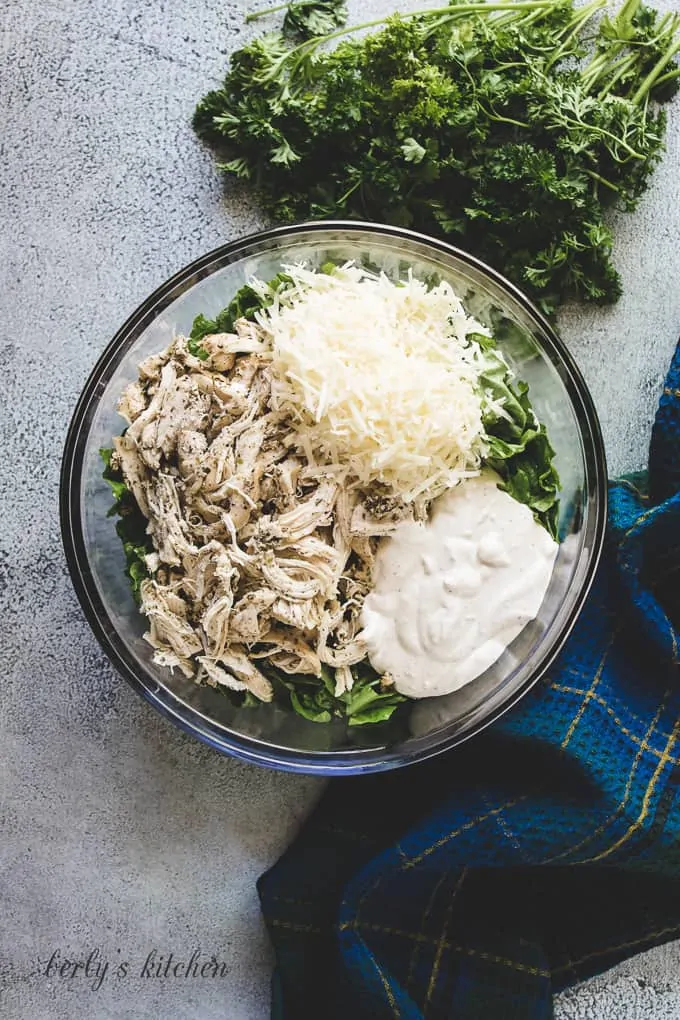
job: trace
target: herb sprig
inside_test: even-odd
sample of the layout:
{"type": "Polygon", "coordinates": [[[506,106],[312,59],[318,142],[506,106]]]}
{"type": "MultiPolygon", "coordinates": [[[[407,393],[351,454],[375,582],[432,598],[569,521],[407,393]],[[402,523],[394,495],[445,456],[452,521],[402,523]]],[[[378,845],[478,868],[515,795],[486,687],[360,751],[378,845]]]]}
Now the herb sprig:
{"type": "Polygon", "coordinates": [[[680,72],[674,60],[680,48],[680,14],[661,15],[638,0],[626,0],[616,15],[602,15],[608,0],[594,0],[579,8],[570,0],[466,1],[336,29],[293,45],[281,32],[264,35],[235,53],[222,87],[203,97],[194,116],[195,130],[224,156],[220,168],[254,183],[268,212],[279,222],[338,216],[387,221],[439,235],[479,255],[517,282],[549,314],[567,298],[609,303],[620,295],[620,281],[611,257],[613,240],[607,212],[614,205],[630,211],[636,206],[663,151],[665,112],[657,106],[675,92],[680,72]],[[358,40],[344,38],[362,27],[381,30],[358,40]]]}
{"type": "Polygon", "coordinates": [[[249,14],[245,19],[247,23],[284,10],[283,33],[286,37],[298,41],[305,41],[312,38],[324,36],[345,25],[347,18],[345,0],[290,0],[290,1],[262,11],[249,14]]]}

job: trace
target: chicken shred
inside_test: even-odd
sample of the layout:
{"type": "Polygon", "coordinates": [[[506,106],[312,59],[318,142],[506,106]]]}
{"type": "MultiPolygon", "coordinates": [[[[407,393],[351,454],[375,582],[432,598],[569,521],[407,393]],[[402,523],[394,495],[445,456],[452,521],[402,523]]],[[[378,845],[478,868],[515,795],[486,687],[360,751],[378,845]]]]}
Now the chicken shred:
{"type": "Polygon", "coordinates": [[[272,408],[270,367],[262,332],[256,324],[239,319],[232,334],[216,334],[202,339],[203,358],[191,354],[185,337],[177,337],[166,350],[143,361],[138,377],[120,397],[119,410],[129,427],[114,443],[114,458],[146,519],[155,551],[145,558],[152,576],[141,584],[141,608],[150,623],[145,638],[153,646],[155,662],[205,683],[251,693],[264,702],[274,695],[266,667],[321,677],[322,665],[335,671],[336,694],[352,689],[351,666],[366,657],[358,625],[362,602],[369,589],[377,539],[391,532],[401,520],[413,519],[413,507],[391,505],[382,515],[374,497],[358,488],[347,491],[321,472],[309,473],[304,455],[296,456],[290,420],[272,408]]]}

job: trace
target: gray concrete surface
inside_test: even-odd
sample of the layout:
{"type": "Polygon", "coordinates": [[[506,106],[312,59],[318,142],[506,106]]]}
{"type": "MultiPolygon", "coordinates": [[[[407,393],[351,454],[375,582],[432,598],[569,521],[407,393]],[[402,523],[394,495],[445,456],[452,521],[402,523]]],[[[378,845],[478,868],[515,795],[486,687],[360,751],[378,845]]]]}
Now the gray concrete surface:
{"type": "MultiPolygon", "coordinates": [[[[103,344],[137,303],[173,272],[208,248],[263,225],[256,206],[243,190],[230,187],[225,196],[209,156],[195,141],[188,121],[197,98],[221,76],[228,54],[242,39],[242,8],[232,0],[24,0],[4,1],[0,23],[0,215],[1,485],[2,683],[0,690],[0,1015],[5,1020],[261,1020],[267,1016],[270,957],[258,912],[254,880],[284,847],[321,788],[318,781],[263,771],[221,758],[162,722],[112,671],[88,631],[66,574],[57,521],[58,466],[65,432],[77,396],[103,344]],[[183,979],[139,976],[151,951],[185,962],[194,950],[226,964],[224,976],[183,979]],[[61,977],[54,963],[87,960],[90,973],[61,977]]],[[[627,294],[616,309],[566,312],[561,327],[588,379],[601,414],[612,471],[642,467],[659,386],[680,329],[680,104],[674,103],[668,155],[639,211],[618,223],[618,255],[627,294]]],[[[680,948],[676,944],[641,957],[559,999],[559,1020],[661,1020],[680,1016],[680,948]]],[[[678,0],[658,0],[658,6],[671,10],[678,0]]]]}

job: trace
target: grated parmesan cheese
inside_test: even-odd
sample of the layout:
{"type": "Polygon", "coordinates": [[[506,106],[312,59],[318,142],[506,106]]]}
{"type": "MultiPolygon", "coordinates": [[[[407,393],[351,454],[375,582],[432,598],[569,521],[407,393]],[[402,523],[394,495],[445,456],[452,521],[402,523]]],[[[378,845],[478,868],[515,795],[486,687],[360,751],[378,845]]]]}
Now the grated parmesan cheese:
{"type": "Polygon", "coordinates": [[[463,478],[478,474],[486,450],[478,378],[485,361],[477,343],[466,338],[472,332],[487,333],[482,326],[468,316],[450,285],[444,281],[431,289],[410,275],[404,283],[394,284],[384,275],[377,276],[349,264],[329,275],[308,270],[301,266],[285,267],[293,284],[257,317],[272,350],[272,409],[287,413],[295,424],[297,446],[314,469],[323,464],[326,473],[349,485],[387,484],[407,502],[431,500],[463,478]]]}

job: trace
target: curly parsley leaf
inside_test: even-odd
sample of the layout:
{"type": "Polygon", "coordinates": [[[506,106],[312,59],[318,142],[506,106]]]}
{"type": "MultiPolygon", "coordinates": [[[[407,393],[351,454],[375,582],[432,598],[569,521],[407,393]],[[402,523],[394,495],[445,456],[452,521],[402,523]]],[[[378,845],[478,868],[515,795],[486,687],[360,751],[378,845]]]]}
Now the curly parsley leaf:
{"type": "Polygon", "coordinates": [[[347,12],[345,0],[293,0],[288,4],[283,23],[284,34],[294,39],[303,40],[324,36],[345,25],[347,18],[347,12]]]}
{"type": "Polygon", "coordinates": [[[346,0],[289,0],[289,2],[249,14],[245,19],[247,23],[285,10],[281,35],[297,43],[326,36],[345,25],[347,18],[346,0]]]}
{"type": "Polygon", "coordinates": [[[400,147],[405,160],[412,163],[421,163],[426,155],[426,149],[413,138],[408,137],[400,147]]]}

